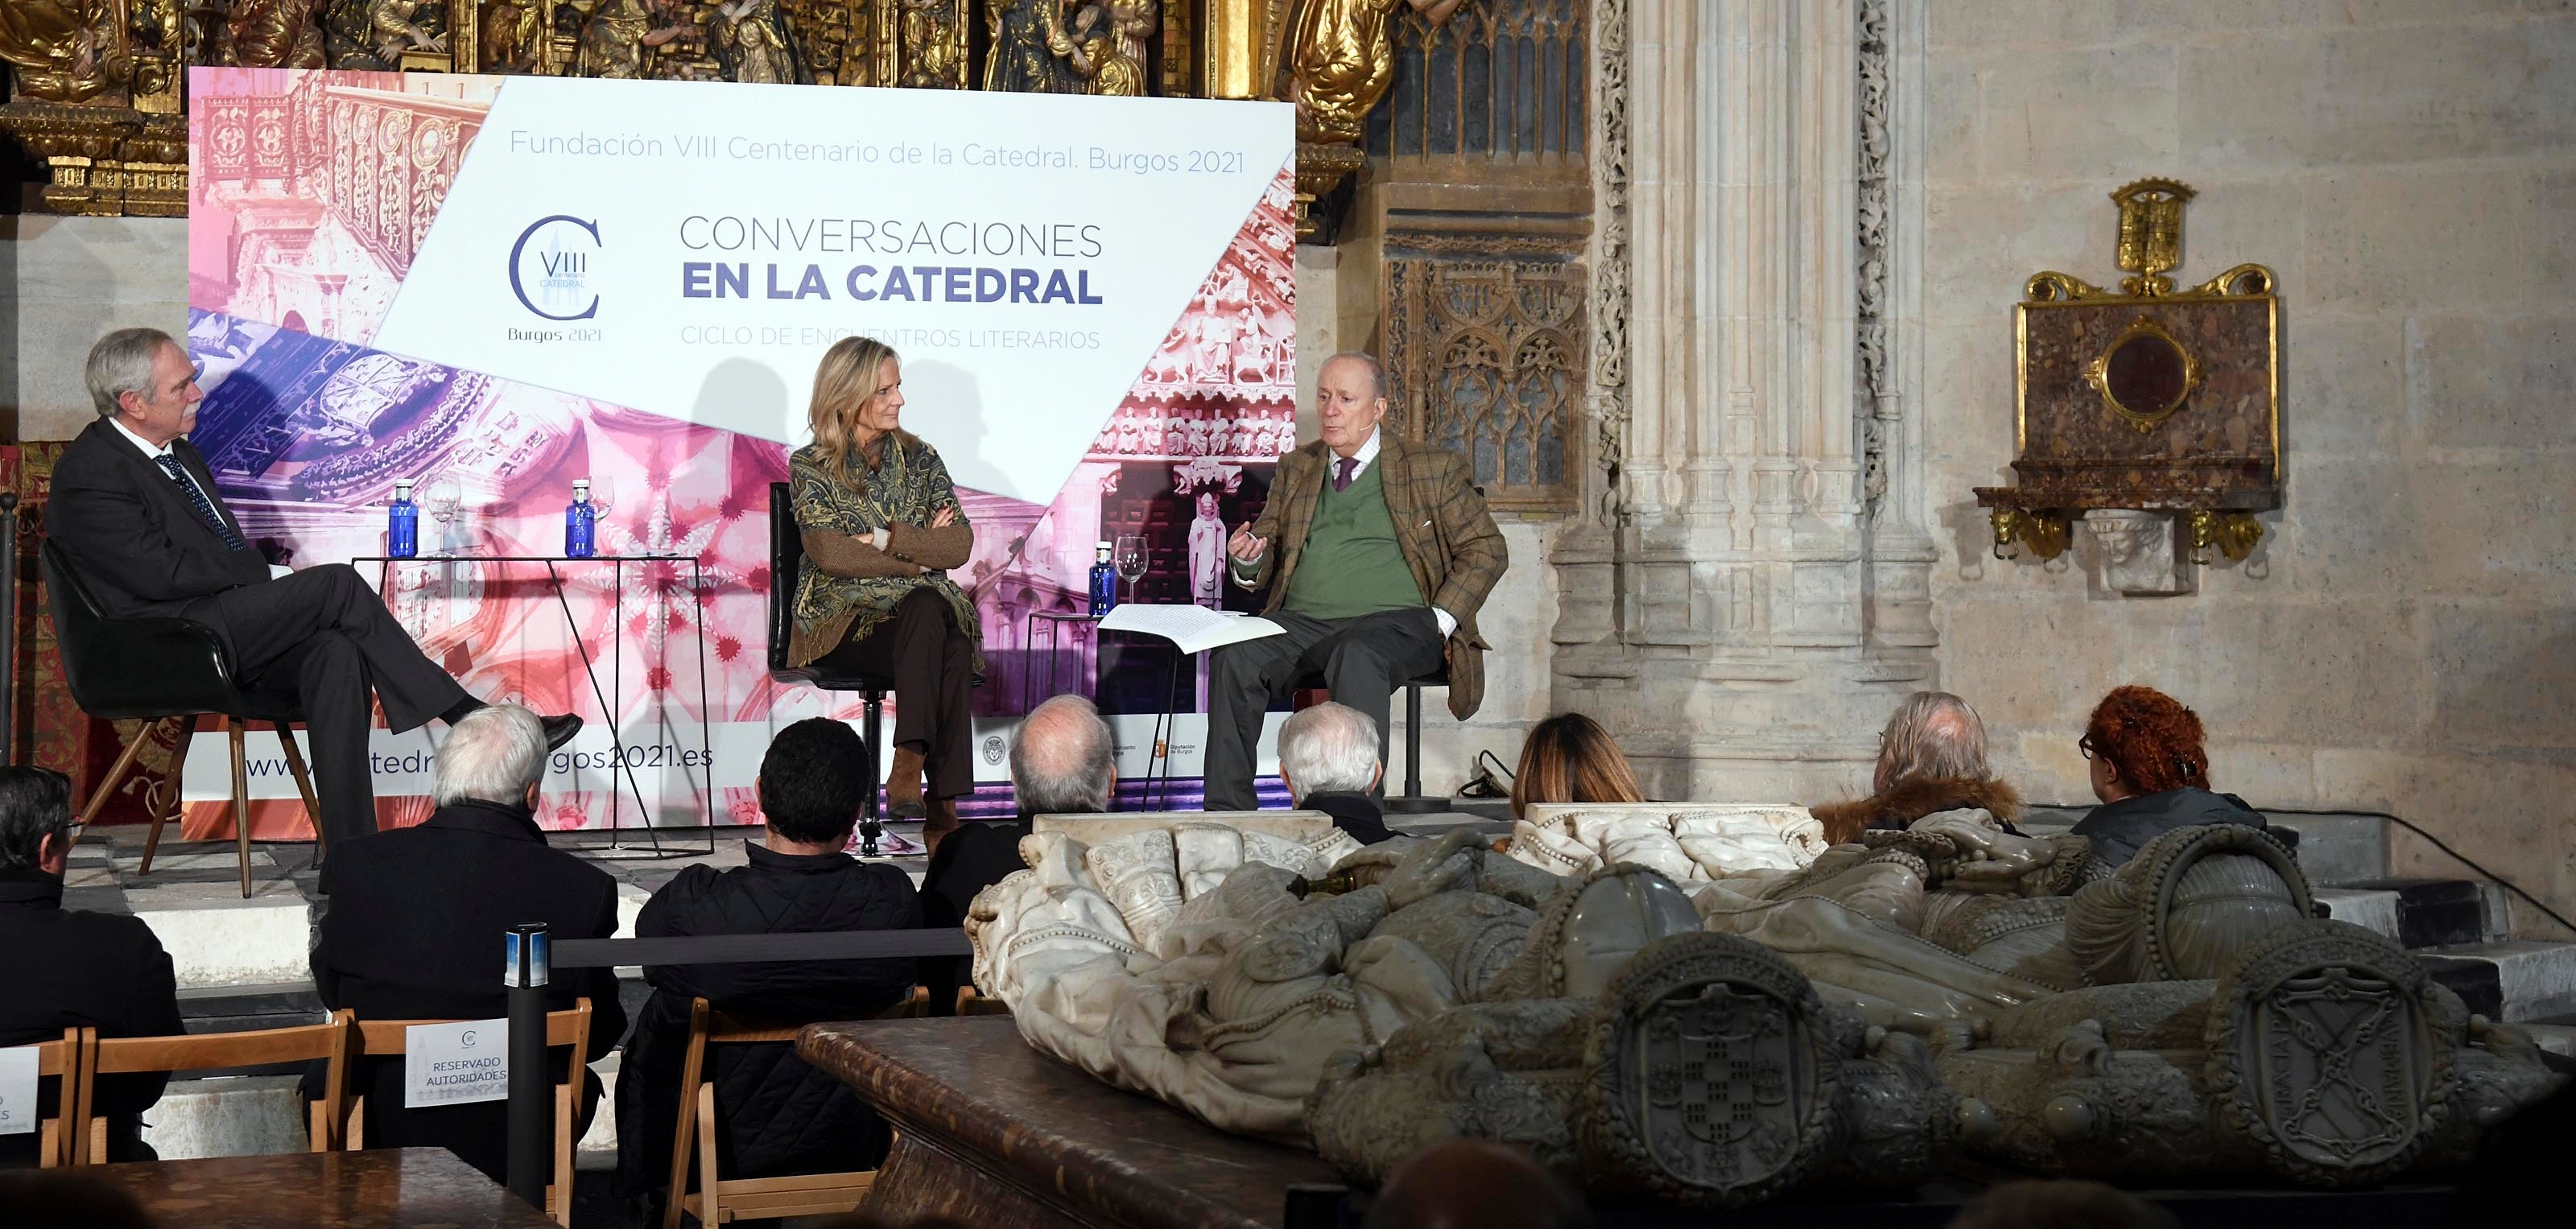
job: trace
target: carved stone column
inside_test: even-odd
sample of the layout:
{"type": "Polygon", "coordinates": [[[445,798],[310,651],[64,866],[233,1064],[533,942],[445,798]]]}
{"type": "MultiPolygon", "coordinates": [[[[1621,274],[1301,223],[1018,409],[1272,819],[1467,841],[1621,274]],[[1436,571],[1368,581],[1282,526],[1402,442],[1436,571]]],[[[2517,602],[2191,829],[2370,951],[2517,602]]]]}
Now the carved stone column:
{"type": "Polygon", "coordinates": [[[1901,289],[1910,275],[1895,228],[1903,149],[1888,0],[1634,0],[1597,9],[1595,315],[1592,404],[1603,439],[1597,521],[1564,534],[1552,561],[1564,571],[1555,658],[1556,707],[1587,711],[1611,726],[1659,797],[1819,801],[1857,789],[1879,725],[1899,695],[1934,683],[1925,601],[1931,545],[1921,527],[1919,482],[1891,480],[1890,449],[1904,450],[1901,289]]]}

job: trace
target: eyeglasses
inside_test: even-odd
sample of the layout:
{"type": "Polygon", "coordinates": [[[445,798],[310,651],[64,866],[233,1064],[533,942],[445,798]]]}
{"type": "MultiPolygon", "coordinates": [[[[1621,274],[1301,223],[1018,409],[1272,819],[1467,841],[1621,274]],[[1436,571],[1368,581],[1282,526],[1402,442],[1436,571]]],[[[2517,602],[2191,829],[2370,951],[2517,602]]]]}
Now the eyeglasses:
{"type": "Polygon", "coordinates": [[[2089,735],[2079,738],[2078,747],[2085,759],[2090,760],[2096,757],[2098,749],[2093,742],[2089,735]]]}

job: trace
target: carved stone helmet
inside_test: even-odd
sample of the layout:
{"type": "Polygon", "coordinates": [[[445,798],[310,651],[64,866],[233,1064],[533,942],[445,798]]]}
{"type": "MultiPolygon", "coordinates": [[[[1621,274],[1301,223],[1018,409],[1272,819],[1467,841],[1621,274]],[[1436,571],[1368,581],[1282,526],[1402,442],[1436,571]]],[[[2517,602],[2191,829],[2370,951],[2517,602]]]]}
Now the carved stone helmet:
{"type": "Polygon", "coordinates": [[[2312,900],[2304,877],[2291,855],[2265,831],[2234,823],[2180,828],[2158,836],[2113,875],[2078,891],[2067,906],[2067,943],[2086,979],[2093,985],[2216,978],[2227,970],[2244,949],[2282,926],[2311,917],[2312,900]]]}
{"type": "Polygon", "coordinates": [[[1597,997],[1622,966],[1648,945],[1663,937],[1702,931],[1702,920],[1686,894],[1662,873],[1631,864],[1596,871],[1560,889],[1543,904],[1519,957],[1482,996],[1488,999],[1597,997]]]}

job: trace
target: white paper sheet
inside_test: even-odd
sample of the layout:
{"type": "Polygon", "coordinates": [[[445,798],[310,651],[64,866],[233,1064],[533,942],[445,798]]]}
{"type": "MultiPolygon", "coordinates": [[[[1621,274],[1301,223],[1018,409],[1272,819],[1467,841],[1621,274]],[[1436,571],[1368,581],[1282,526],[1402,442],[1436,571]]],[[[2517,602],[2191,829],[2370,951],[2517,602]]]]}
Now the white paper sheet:
{"type": "Polygon", "coordinates": [[[405,1108],[411,1108],[506,1099],[507,1093],[508,1020],[503,1019],[413,1025],[406,1029],[405,1108]]]}
{"type": "Polygon", "coordinates": [[[1195,654],[1219,646],[1284,634],[1284,629],[1277,624],[1261,617],[1216,611],[1192,604],[1122,603],[1103,618],[1098,626],[1107,630],[1136,632],[1163,637],[1175,643],[1183,652],[1195,654]]]}
{"type": "Polygon", "coordinates": [[[38,1108],[39,1056],[34,1045],[0,1049],[0,1135],[30,1134],[38,1130],[40,1117],[38,1108]]]}

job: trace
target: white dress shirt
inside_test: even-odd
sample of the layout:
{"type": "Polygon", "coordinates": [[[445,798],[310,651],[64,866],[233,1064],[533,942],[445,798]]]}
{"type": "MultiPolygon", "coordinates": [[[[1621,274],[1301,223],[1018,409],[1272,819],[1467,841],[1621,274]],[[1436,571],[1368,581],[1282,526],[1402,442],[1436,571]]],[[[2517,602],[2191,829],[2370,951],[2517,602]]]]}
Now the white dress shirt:
{"type": "MultiPolygon", "coordinates": [[[[117,417],[110,417],[105,421],[144,455],[148,463],[160,470],[160,458],[174,455],[174,451],[168,443],[156,447],[128,428],[117,417]]],[[[210,507],[216,506],[211,492],[196,482],[192,471],[182,462],[178,468],[180,474],[201,496],[205,496],[210,507]]],[[[271,564],[269,568],[273,579],[292,574],[292,569],[281,565],[271,564]]]]}
{"type": "MultiPolygon", "coordinates": [[[[1373,429],[1370,436],[1349,459],[1355,462],[1350,471],[1349,479],[1354,481],[1371,466],[1381,451],[1381,429],[1373,429]]],[[[1457,620],[1450,612],[1434,605],[1430,607],[1444,639],[1455,634],[1457,620]]],[[[1238,585],[1249,586],[1251,575],[1259,560],[1249,563],[1228,556],[1238,585]]],[[[1326,480],[1331,481],[1338,473],[1342,457],[1328,451],[1326,480]]]]}

